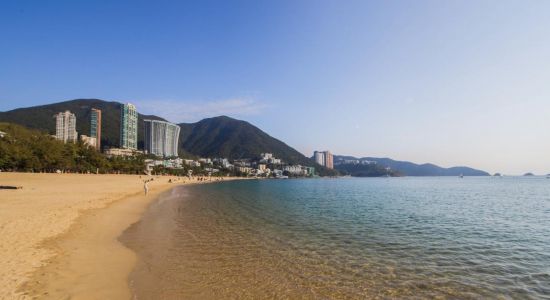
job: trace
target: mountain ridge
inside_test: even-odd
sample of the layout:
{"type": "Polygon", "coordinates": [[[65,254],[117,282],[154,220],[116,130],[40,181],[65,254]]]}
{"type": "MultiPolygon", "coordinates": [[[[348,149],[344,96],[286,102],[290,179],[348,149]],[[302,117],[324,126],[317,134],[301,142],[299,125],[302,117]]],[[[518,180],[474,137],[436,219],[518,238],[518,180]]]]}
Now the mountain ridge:
{"type": "MultiPolygon", "coordinates": [[[[0,112],[0,121],[13,123],[22,125],[32,129],[44,130],[50,134],[55,134],[55,125],[54,114],[67,110],[75,114],[77,120],[76,129],[78,133],[88,135],[90,130],[90,108],[96,108],[102,110],[102,145],[109,147],[118,147],[120,139],[120,107],[121,103],[113,101],[108,101],[92,98],[81,98],[48,104],[16,109],[3,112],[0,112]]],[[[142,147],[143,135],[143,119],[154,119],[166,121],[162,118],[157,116],[151,115],[138,114],[138,139],[142,147]]]]}
{"type": "MultiPolygon", "coordinates": [[[[337,175],[337,172],[323,167],[282,141],[268,134],[249,122],[232,118],[227,116],[219,116],[201,120],[193,123],[179,123],[180,129],[179,149],[181,154],[208,157],[223,157],[232,159],[255,158],[264,152],[271,152],[277,157],[290,164],[299,164],[316,167],[323,175],[337,175]]],[[[118,147],[119,143],[120,117],[120,102],[90,98],[86,99],[75,99],[55,103],[15,109],[0,113],[0,122],[9,122],[55,134],[55,122],[53,115],[62,111],[69,110],[77,116],[77,130],[79,134],[88,134],[90,127],[89,121],[91,108],[96,108],[102,110],[102,145],[109,147],[118,147]]],[[[447,168],[443,168],[431,163],[419,164],[385,158],[343,156],[334,155],[335,170],[339,161],[344,159],[376,161],[380,165],[386,166],[404,175],[413,176],[457,176],[461,174],[468,176],[485,176],[490,174],[483,171],[461,166],[447,168]]],[[[159,116],[138,114],[138,147],[143,148],[143,119],[167,120],[159,116]]],[[[358,172],[366,173],[357,168],[352,168],[358,172]]]]}
{"type": "Polygon", "coordinates": [[[280,140],[271,136],[249,122],[232,118],[227,116],[217,116],[219,117],[206,118],[194,123],[178,123],[184,136],[181,141],[183,148],[192,153],[199,153],[205,156],[221,155],[221,156],[233,159],[252,158],[259,156],[260,153],[273,152],[277,157],[294,164],[311,164],[312,160],[306,157],[301,153],[280,140]],[[222,138],[227,135],[229,138],[222,138]]]}
{"type": "Polygon", "coordinates": [[[334,155],[335,168],[338,169],[338,163],[347,160],[368,161],[373,162],[392,169],[399,172],[403,175],[410,176],[457,176],[461,175],[468,176],[491,176],[488,172],[465,166],[457,166],[446,168],[430,163],[417,164],[409,161],[400,161],[385,157],[381,158],[371,157],[363,157],[359,158],[351,156],[334,155]]]}
{"type": "MultiPolygon", "coordinates": [[[[319,165],[282,141],[271,136],[248,122],[225,116],[207,118],[194,123],[179,123],[180,129],[179,148],[180,154],[207,157],[223,157],[233,159],[259,157],[262,152],[272,153],[277,157],[290,164],[299,164],[316,167],[321,175],[337,175],[336,171],[330,170],[319,165]]],[[[20,108],[0,113],[0,122],[9,122],[45,131],[51,134],[55,134],[55,123],[53,115],[62,111],[69,110],[75,114],[77,119],[77,133],[82,134],[88,134],[90,127],[90,111],[92,107],[102,110],[102,145],[109,147],[118,147],[119,143],[120,119],[120,109],[121,103],[114,101],[106,101],[99,99],[76,99],[54,103],[24,108],[20,108]]],[[[138,147],[143,148],[143,119],[151,119],[166,120],[160,116],[138,114],[138,147]]]]}

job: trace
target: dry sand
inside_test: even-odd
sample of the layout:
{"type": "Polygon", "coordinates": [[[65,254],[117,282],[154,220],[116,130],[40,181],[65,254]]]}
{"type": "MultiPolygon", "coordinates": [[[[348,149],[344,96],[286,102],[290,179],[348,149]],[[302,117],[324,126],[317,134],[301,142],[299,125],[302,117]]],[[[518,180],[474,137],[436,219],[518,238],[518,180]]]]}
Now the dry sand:
{"type": "MultiPolygon", "coordinates": [[[[143,179],[136,175],[103,175],[0,173],[0,185],[10,185],[23,186],[22,190],[0,190],[0,299],[27,299],[31,298],[74,299],[130,299],[130,293],[127,283],[127,278],[135,263],[136,257],[131,251],[118,242],[117,238],[127,227],[138,220],[149,203],[160,193],[184,182],[168,183],[168,179],[173,177],[159,177],[149,184],[149,193],[146,198],[143,194],[143,179]]],[[[187,184],[194,183],[186,180],[187,184]]]]}

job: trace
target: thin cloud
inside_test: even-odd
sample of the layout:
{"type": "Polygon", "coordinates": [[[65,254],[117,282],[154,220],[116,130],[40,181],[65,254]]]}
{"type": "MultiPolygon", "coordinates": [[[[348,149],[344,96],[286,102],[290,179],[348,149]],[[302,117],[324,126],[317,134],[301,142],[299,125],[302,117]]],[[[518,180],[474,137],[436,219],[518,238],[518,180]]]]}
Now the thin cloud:
{"type": "Polygon", "coordinates": [[[134,101],[139,113],[155,115],[176,123],[185,122],[193,122],[205,118],[226,115],[234,117],[241,117],[257,115],[264,111],[266,105],[252,98],[232,98],[223,100],[205,101],[166,100],[160,100],[134,101]]]}

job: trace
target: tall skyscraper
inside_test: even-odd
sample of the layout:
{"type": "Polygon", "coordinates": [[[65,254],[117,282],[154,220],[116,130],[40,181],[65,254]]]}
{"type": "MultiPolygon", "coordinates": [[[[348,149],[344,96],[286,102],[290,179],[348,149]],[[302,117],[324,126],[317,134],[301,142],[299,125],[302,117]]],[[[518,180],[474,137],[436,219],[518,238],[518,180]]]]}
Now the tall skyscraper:
{"type": "Polygon", "coordinates": [[[175,124],[163,121],[155,120],[144,120],[144,149],[146,152],[154,155],[167,157],[178,156],[178,144],[180,129],[180,127],[175,124]]]}
{"type": "Polygon", "coordinates": [[[333,156],[330,151],[314,151],[314,158],[315,162],[330,169],[333,169],[333,156]]]}
{"type": "Polygon", "coordinates": [[[64,112],[60,112],[53,117],[56,119],[56,139],[63,141],[65,143],[69,141],[74,143],[77,139],[76,124],[76,116],[68,110],[64,112]]]}
{"type": "Polygon", "coordinates": [[[328,169],[333,169],[333,156],[331,152],[330,151],[326,151],[324,152],[325,158],[325,167],[330,168],[328,169]]]}
{"type": "Polygon", "coordinates": [[[324,166],[325,164],[325,157],[323,152],[318,151],[314,151],[314,159],[317,164],[324,166]]]}
{"type": "Polygon", "coordinates": [[[128,149],[137,150],[137,142],[138,114],[135,106],[129,103],[121,105],[121,118],[120,141],[120,147],[124,149],[128,149]]]}
{"type": "Polygon", "coordinates": [[[95,145],[94,147],[98,150],[102,149],[101,148],[101,129],[102,131],[101,124],[101,110],[93,108],[91,110],[91,119],[90,136],[91,138],[95,138],[95,145]]]}

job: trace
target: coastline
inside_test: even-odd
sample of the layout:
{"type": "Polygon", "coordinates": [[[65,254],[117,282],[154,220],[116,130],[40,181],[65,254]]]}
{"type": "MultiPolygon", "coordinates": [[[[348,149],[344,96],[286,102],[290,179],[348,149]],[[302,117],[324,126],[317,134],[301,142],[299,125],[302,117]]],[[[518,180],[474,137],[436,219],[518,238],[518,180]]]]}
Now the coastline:
{"type": "Polygon", "coordinates": [[[210,183],[215,181],[180,180],[171,184],[167,181],[175,176],[155,176],[156,180],[149,183],[149,192],[147,196],[143,195],[143,180],[146,176],[131,175],[36,174],[28,173],[0,173],[0,183],[12,185],[23,186],[23,190],[0,190],[0,248],[2,252],[0,259],[0,299],[61,298],[96,299],[129,299],[130,295],[127,279],[136,261],[136,255],[117,240],[120,234],[132,224],[139,220],[148,205],[158,198],[160,194],[182,184],[210,183]]]}

